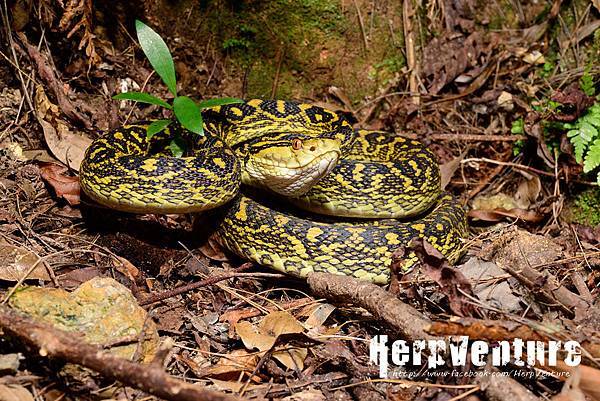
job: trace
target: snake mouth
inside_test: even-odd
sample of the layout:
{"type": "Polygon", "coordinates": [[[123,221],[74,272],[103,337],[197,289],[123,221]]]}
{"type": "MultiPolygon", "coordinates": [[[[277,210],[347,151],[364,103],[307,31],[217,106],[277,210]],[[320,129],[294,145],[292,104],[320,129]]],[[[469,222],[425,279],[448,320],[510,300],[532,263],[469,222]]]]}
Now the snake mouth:
{"type": "Polygon", "coordinates": [[[322,154],[305,164],[291,167],[285,165],[283,161],[263,160],[255,160],[246,164],[245,179],[243,180],[251,185],[263,187],[281,195],[288,197],[297,197],[303,195],[311,189],[316,183],[333,169],[339,160],[340,152],[336,150],[330,150],[322,154]]]}

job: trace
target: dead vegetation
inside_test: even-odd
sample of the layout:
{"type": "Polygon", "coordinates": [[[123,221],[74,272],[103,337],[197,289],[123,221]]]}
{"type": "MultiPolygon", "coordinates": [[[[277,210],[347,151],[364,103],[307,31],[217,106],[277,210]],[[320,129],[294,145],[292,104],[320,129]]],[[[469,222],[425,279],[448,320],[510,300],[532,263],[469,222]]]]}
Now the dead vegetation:
{"type": "MultiPolygon", "coordinates": [[[[404,400],[600,400],[600,320],[599,305],[600,225],[576,223],[568,209],[582,188],[598,189],[592,178],[585,176],[564,133],[550,130],[547,122],[574,121],[595,100],[581,91],[580,77],[598,74],[600,11],[598,1],[458,1],[394,2],[357,0],[336,2],[346,37],[315,24],[338,40],[324,44],[319,54],[325,60],[341,48],[358,64],[353,69],[380,68],[369,57],[376,53],[376,35],[383,25],[394,39],[395,52],[406,62],[362,98],[333,72],[338,66],[318,62],[289,66],[285,54],[302,54],[302,46],[277,52],[275,74],[266,74],[271,93],[315,75],[332,77],[327,87],[314,86],[301,93],[302,99],[339,110],[366,128],[383,129],[425,141],[441,160],[448,187],[468,208],[472,231],[460,266],[451,267],[424,243],[412,245],[423,262],[420,271],[397,275],[388,290],[343,277],[314,274],[305,282],[243,263],[213,246],[203,216],[133,216],[99,208],[80,196],[77,172],[85,148],[99,132],[129,121],[162,116],[155,106],[137,107],[111,100],[113,94],[132,88],[163,95],[168,93],[144,61],[130,32],[133,17],[143,18],[168,34],[185,93],[212,96],[253,96],[244,81],[254,70],[221,47],[218,34],[198,35],[190,21],[209,12],[194,2],[121,2],[4,0],[0,72],[0,278],[0,399],[145,399],[148,394],[169,399],[404,400]],[[582,345],[582,366],[504,366],[513,375],[461,376],[428,375],[426,370],[398,369],[399,379],[379,379],[378,367],[369,363],[369,338],[386,333],[393,339],[419,340],[461,335],[492,342],[520,338],[526,341],[575,340],[582,345]],[[91,305],[108,298],[114,293],[137,317],[136,323],[118,314],[93,314],[91,305]],[[115,329],[110,333],[89,331],[90,315],[115,329]],[[87,283],[102,294],[73,301],[87,283]],[[126,346],[134,350],[127,361],[114,355],[126,346]],[[25,284],[53,290],[30,293],[22,290],[25,284]],[[14,313],[17,307],[40,319],[35,321],[14,313]],[[547,101],[562,103],[566,107],[548,111],[547,101]]],[[[479,369],[469,362],[463,367],[441,366],[436,372],[471,372],[479,369]]],[[[267,14],[258,2],[247,1],[243,6],[267,14]]]]}

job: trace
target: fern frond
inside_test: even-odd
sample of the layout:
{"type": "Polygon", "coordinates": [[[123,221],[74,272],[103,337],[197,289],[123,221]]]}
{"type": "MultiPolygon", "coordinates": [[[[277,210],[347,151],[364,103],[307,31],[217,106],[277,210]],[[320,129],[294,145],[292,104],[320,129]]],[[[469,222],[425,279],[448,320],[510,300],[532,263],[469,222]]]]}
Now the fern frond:
{"type": "Polygon", "coordinates": [[[578,163],[582,163],[583,155],[587,146],[587,142],[583,140],[580,134],[579,130],[575,129],[568,131],[567,135],[570,139],[570,140],[574,147],[575,154],[575,158],[578,163]]]}
{"type": "Polygon", "coordinates": [[[596,113],[588,113],[580,118],[580,121],[586,122],[595,127],[599,127],[600,129],[600,112],[596,113]]]}
{"type": "Polygon", "coordinates": [[[592,145],[590,146],[588,151],[584,159],[584,165],[583,163],[585,173],[589,172],[593,170],[600,165],[600,139],[596,139],[592,145]]]}

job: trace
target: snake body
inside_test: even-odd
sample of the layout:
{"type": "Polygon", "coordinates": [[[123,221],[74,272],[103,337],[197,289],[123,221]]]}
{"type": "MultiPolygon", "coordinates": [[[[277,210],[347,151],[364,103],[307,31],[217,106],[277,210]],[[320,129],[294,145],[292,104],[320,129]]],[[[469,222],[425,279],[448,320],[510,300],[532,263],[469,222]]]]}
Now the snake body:
{"type": "MultiPolygon", "coordinates": [[[[126,126],[112,131],[93,142],[87,151],[80,169],[81,186],[86,194],[101,204],[121,210],[142,213],[184,213],[206,210],[224,205],[216,233],[221,243],[232,252],[265,266],[303,277],[315,270],[353,276],[378,283],[389,281],[389,268],[394,250],[418,237],[425,238],[452,262],[458,258],[467,229],[464,210],[451,196],[441,191],[439,168],[432,153],[420,143],[377,131],[355,130],[341,115],[313,105],[283,101],[250,100],[244,103],[202,110],[207,136],[197,136],[189,146],[193,151],[179,159],[169,155],[168,143],[181,128],[174,126],[147,140],[145,124],[126,126]],[[248,186],[264,188],[283,196],[300,208],[281,205],[279,198],[264,191],[239,190],[242,182],[248,186]]],[[[408,268],[416,262],[415,254],[407,254],[403,267],[408,268]]]]}

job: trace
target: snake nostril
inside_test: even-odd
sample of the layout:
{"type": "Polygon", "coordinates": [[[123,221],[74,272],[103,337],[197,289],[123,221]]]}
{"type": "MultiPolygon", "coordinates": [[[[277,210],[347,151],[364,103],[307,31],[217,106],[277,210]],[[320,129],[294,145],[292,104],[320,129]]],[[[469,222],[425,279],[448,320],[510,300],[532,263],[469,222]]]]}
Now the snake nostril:
{"type": "Polygon", "coordinates": [[[316,147],[315,146],[311,146],[310,149],[310,151],[314,152],[316,149],[316,147]]]}

